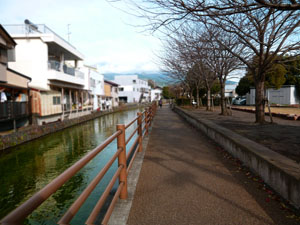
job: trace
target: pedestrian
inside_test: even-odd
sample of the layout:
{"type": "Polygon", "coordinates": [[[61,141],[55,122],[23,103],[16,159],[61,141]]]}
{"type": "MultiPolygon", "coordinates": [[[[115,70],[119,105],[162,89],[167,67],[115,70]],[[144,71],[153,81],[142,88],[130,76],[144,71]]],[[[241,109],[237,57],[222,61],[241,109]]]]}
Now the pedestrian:
{"type": "Polygon", "coordinates": [[[159,102],[159,107],[162,108],[162,99],[160,99],[159,102]]]}

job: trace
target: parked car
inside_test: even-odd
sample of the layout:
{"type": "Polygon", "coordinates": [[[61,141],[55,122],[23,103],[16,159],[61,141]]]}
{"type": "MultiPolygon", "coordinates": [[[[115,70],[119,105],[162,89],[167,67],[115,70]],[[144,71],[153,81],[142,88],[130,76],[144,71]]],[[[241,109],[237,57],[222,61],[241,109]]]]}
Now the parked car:
{"type": "Polygon", "coordinates": [[[241,97],[239,96],[237,97],[232,100],[232,104],[235,105],[246,105],[246,97],[241,97]]]}
{"type": "Polygon", "coordinates": [[[246,99],[242,99],[239,103],[239,105],[246,105],[246,99]]]}

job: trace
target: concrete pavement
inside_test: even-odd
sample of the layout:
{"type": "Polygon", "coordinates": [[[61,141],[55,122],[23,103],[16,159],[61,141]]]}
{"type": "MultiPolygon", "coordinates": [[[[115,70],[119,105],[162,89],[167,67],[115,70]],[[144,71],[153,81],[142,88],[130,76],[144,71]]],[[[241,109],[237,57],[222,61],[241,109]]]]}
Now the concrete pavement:
{"type": "Polygon", "coordinates": [[[248,180],[242,172],[237,171],[236,166],[224,159],[217,146],[205,136],[188,125],[166,106],[157,111],[141,171],[132,206],[127,223],[129,225],[140,225],[147,224],[156,225],[213,224],[289,224],[297,224],[297,221],[286,218],[287,213],[279,211],[278,203],[270,202],[265,202],[265,193],[257,189],[256,184],[248,180]]]}

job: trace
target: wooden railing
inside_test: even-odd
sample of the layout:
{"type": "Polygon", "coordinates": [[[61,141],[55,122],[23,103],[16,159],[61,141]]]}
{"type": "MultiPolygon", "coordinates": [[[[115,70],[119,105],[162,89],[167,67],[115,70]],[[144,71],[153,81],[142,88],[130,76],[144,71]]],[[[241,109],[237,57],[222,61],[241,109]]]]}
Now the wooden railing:
{"type": "Polygon", "coordinates": [[[149,126],[150,126],[156,111],[156,104],[152,104],[151,107],[146,108],[142,113],[138,113],[136,118],[134,118],[128,125],[120,124],[117,125],[117,131],[98,146],[66,170],[51,182],[25,202],[1,220],[0,224],[22,224],[25,218],[30,215],[33,211],[45,201],[89,162],[103,150],[113,141],[117,138],[117,151],[75,201],[58,222],[58,224],[69,224],[80,208],[110,168],[116,159],[118,159],[118,167],[110,182],[101,196],[88,218],[85,224],[94,224],[95,221],[98,215],[117,179],[119,179],[119,185],[117,190],[103,219],[101,224],[107,224],[118,198],[122,199],[126,199],[128,195],[127,188],[127,176],[129,172],[137,153],[142,151],[142,140],[148,133],[149,126]],[[135,123],[137,123],[137,128],[129,136],[127,140],[125,134],[127,128],[128,128],[135,123]],[[129,150],[130,151],[126,151],[126,146],[137,132],[138,135],[129,150]]]}

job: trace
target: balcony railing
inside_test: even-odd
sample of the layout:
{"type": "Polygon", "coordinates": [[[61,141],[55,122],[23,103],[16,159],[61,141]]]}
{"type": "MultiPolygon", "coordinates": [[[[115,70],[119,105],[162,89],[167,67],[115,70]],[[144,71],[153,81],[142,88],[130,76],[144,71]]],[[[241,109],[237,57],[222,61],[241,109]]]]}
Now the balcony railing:
{"type": "Polygon", "coordinates": [[[12,35],[21,35],[23,34],[27,36],[27,35],[36,34],[53,34],[62,40],[62,41],[76,49],[76,48],[63,38],[57,34],[45,25],[43,24],[35,24],[35,26],[31,26],[26,24],[14,24],[12,25],[4,25],[4,27],[9,34],[12,35]]]}
{"type": "Polygon", "coordinates": [[[0,103],[0,120],[19,119],[17,118],[25,117],[29,115],[28,108],[28,102],[3,102],[5,103],[0,103]]]}
{"type": "Polygon", "coordinates": [[[84,73],[80,71],[75,69],[74,67],[70,67],[57,61],[53,60],[49,60],[48,63],[48,69],[50,69],[65,73],[66,74],[77,77],[83,79],[84,79],[84,73]]]}
{"type": "Polygon", "coordinates": [[[96,86],[96,80],[91,78],[90,79],[90,86],[95,88],[96,86]]]}

